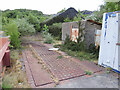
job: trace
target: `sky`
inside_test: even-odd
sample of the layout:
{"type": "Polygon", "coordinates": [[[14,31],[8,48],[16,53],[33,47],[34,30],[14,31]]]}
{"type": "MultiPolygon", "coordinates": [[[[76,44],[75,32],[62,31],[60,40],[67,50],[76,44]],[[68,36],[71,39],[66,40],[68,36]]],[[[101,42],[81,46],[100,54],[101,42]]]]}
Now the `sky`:
{"type": "Polygon", "coordinates": [[[77,10],[81,10],[79,11],[85,10],[89,10],[94,11],[92,10],[97,10],[99,9],[99,5],[104,4],[104,0],[1,0],[0,3],[1,3],[0,5],[0,9],[2,10],[11,9],[9,10],[18,9],[29,9],[42,11],[44,14],[55,14],[59,11],[65,8],[66,9],[70,8],[68,7],[73,7],[77,10]]]}

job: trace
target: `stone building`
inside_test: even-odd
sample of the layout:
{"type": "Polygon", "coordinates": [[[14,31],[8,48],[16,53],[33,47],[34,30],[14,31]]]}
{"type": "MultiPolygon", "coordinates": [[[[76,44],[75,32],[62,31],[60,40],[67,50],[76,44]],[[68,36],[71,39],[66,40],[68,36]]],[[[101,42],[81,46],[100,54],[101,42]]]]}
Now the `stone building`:
{"type": "Polygon", "coordinates": [[[76,35],[80,35],[81,33],[81,29],[82,31],[83,37],[82,38],[85,42],[87,50],[91,44],[94,44],[95,46],[95,34],[96,30],[101,30],[102,26],[102,23],[99,23],[92,20],[86,20],[82,21],[80,23],[78,22],[66,22],[62,24],[62,39],[63,43],[66,37],[66,35],[69,35],[72,41],[72,37],[73,38],[79,37],[76,35]],[[78,32],[76,31],[75,30],[75,29],[79,31],[78,32]],[[75,32],[73,32],[74,29],[75,32]]]}

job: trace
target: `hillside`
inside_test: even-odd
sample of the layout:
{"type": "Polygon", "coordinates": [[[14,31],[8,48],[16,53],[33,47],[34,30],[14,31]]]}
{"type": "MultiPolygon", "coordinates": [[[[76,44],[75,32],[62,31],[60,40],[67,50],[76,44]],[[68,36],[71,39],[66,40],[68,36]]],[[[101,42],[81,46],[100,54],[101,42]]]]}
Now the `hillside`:
{"type": "Polygon", "coordinates": [[[44,14],[40,11],[27,9],[18,9],[12,10],[7,9],[7,10],[1,12],[3,12],[2,15],[7,17],[10,18],[16,18],[18,16],[21,18],[25,17],[26,16],[27,16],[32,13],[34,16],[40,16],[44,14]]]}

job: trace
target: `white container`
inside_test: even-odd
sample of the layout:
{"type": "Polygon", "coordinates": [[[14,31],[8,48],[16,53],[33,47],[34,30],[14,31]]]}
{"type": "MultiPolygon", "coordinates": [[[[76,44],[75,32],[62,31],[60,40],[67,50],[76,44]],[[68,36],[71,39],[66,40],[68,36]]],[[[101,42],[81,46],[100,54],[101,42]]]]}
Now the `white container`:
{"type": "Polygon", "coordinates": [[[120,42],[120,13],[118,12],[111,12],[109,13],[104,13],[103,18],[103,22],[101,35],[100,50],[99,55],[99,59],[98,64],[106,67],[106,66],[110,67],[119,72],[120,72],[120,44],[119,46],[120,42]]]}

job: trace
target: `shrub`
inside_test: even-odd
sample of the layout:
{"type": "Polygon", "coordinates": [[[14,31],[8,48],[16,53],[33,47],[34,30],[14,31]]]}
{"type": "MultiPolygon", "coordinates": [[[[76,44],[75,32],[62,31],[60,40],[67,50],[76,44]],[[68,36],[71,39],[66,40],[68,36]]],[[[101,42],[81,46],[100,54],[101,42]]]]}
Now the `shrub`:
{"type": "Polygon", "coordinates": [[[45,39],[46,35],[48,35],[48,26],[45,24],[42,30],[44,31],[42,31],[42,35],[45,39]]]}
{"type": "Polygon", "coordinates": [[[93,73],[90,71],[85,71],[86,75],[91,75],[93,73]]]}
{"type": "MultiPolygon", "coordinates": [[[[3,89],[10,88],[14,87],[10,84],[10,82],[8,78],[6,79],[4,78],[2,83],[2,87],[3,89]]],[[[8,89],[8,90],[9,90],[10,89],[8,89]]]]}
{"type": "Polygon", "coordinates": [[[29,14],[28,19],[29,17],[28,21],[30,24],[34,24],[34,25],[39,23],[39,21],[37,17],[31,14],[29,14]]]}
{"type": "Polygon", "coordinates": [[[55,23],[49,26],[48,27],[49,32],[48,30],[48,32],[56,38],[54,39],[61,40],[62,34],[62,23],[55,23]]]}
{"type": "Polygon", "coordinates": [[[22,35],[32,34],[35,33],[35,30],[33,25],[27,22],[27,20],[23,18],[24,19],[17,19],[12,22],[15,22],[17,24],[18,30],[21,34],[22,35]]]}
{"type": "Polygon", "coordinates": [[[45,39],[44,43],[50,44],[54,42],[53,37],[52,38],[51,34],[47,33],[48,34],[44,35],[45,39]]]}
{"type": "Polygon", "coordinates": [[[49,34],[50,32],[53,36],[57,37],[60,37],[61,39],[62,31],[62,23],[56,23],[52,25],[51,24],[48,28],[49,30],[49,34]]]}
{"type": "MultiPolygon", "coordinates": [[[[98,58],[99,54],[99,47],[96,49],[95,45],[91,44],[88,50],[84,47],[86,46],[84,42],[85,41],[81,41],[81,37],[79,35],[79,39],[78,37],[77,42],[71,41],[69,36],[67,34],[65,41],[64,40],[64,45],[62,45],[60,49],[64,51],[65,50],[75,51],[76,53],[76,51],[81,52],[81,51],[92,54],[88,56],[90,56],[90,58],[98,58]]],[[[79,55],[78,54],[78,56],[79,56],[79,55]]],[[[87,57],[87,59],[88,59],[88,58],[87,57]]]]}
{"type": "Polygon", "coordinates": [[[88,52],[93,53],[95,56],[96,54],[97,59],[99,56],[99,49],[100,47],[97,48],[97,50],[94,44],[90,44],[89,47],[89,48],[88,52]]]}
{"type": "Polygon", "coordinates": [[[48,26],[45,24],[43,28],[43,31],[48,32],[48,26]]]}
{"type": "Polygon", "coordinates": [[[20,42],[19,38],[20,34],[18,31],[17,25],[14,23],[10,23],[8,24],[5,26],[4,26],[6,34],[9,35],[10,35],[10,39],[11,43],[10,44],[15,48],[20,48],[20,42]]]}
{"type": "Polygon", "coordinates": [[[81,41],[80,36],[77,40],[77,43],[73,41],[71,41],[69,36],[67,35],[65,40],[64,43],[64,47],[65,47],[70,50],[75,51],[84,51],[85,47],[84,49],[84,41],[81,42],[80,39],[81,41]]]}

